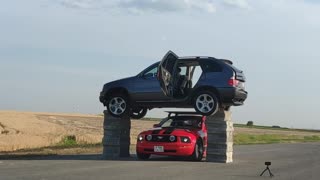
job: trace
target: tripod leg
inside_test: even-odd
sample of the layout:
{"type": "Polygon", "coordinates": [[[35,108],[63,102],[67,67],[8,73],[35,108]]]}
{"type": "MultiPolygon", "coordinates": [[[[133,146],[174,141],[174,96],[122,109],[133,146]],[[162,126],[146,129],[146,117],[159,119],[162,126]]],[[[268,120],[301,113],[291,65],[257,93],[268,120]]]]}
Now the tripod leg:
{"type": "Polygon", "coordinates": [[[267,168],[269,172],[270,177],[273,177],[274,176],[269,168],[267,168]]]}
{"type": "Polygon", "coordinates": [[[262,175],[269,169],[265,169],[261,174],[260,176],[264,176],[262,175]]]}

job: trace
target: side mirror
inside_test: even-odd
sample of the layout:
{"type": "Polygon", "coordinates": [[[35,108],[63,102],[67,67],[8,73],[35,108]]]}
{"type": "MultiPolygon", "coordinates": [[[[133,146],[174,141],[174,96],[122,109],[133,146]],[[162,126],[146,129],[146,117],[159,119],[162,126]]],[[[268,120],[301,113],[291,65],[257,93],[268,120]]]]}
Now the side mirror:
{"type": "Polygon", "coordinates": [[[156,128],[161,127],[159,124],[154,124],[153,127],[156,128]]]}

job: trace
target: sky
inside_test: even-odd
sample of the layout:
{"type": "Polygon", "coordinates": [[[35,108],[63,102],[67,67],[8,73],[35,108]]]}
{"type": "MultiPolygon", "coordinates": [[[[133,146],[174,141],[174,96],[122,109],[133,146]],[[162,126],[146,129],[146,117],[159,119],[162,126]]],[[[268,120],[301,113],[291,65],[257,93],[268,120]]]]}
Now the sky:
{"type": "MultiPolygon", "coordinates": [[[[320,64],[320,2],[316,0],[27,0],[12,0],[1,2],[0,11],[0,109],[5,110],[57,112],[70,112],[100,114],[104,109],[98,97],[104,83],[114,80],[135,75],[154,62],[159,61],[169,49],[181,56],[190,56],[197,55],[228,59],[232,60],[235,66],[244,71],[247,78],[246,86],[249,96],[244,106],[232,108],[234,123],[245,123],[249,121],[262,125],[277,125],[296,128],[320,129],[319,113],[320,89],[318,68],[320,64]]],[[[165,115],[160,108],[147,113],[151,117],[161,117],[165,115]]]]}

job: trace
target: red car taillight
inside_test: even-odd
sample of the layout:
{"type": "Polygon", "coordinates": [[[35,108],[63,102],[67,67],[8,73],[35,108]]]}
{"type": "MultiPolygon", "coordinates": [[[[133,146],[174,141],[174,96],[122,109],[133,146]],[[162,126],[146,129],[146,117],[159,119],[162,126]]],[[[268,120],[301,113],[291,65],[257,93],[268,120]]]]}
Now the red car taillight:
{"type": "Polygon", "coordinates": [[[239,80],[237,80],[233,77],[230,79],[229,79],[228,83],[230,86],[237,87],[239,83],[239,80]]]}

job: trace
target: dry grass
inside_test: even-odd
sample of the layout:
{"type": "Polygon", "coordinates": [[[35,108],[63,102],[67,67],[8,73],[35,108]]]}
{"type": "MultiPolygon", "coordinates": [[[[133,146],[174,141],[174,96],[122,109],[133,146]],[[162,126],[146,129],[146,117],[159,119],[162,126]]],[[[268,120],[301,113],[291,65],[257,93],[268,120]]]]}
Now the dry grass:
{"type": "MultiPolygon", "coordinates": [[[[102,150],[101,143],[103,135],[103,117],[99,115],[62,114],[54,113],[38,113],[26,112],[0,111],[0,151],[2,155],[6,152],[16,152],[26,153],[30,148],[34,152],[44,152],[50,154],[73,153],[96,152],[101,152],[102,150]],[[77,141],[65,141],[61,143],[66,136],[73,136],[77,141]]],[[[307,142],[320,141],[320,131],[311,131],[264,128],[248,128],[245,126],[235,126],[235,144],[267,143],[290,142],[307,142]],[[284,139],[288,140],[280,140],[284,139]]],[[[156,123],[156,119],[149,120],[131,120],[131,143],[134,147],[136,143],[136,138],[141,131],[151,128],[156,123]]]]}

